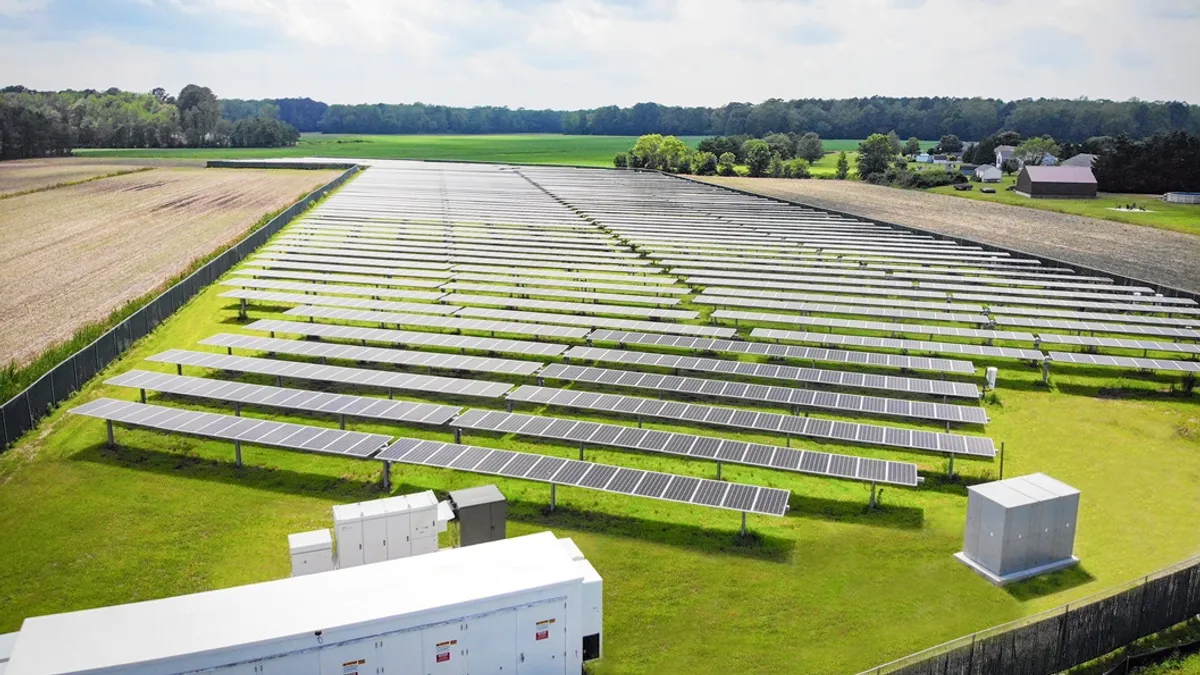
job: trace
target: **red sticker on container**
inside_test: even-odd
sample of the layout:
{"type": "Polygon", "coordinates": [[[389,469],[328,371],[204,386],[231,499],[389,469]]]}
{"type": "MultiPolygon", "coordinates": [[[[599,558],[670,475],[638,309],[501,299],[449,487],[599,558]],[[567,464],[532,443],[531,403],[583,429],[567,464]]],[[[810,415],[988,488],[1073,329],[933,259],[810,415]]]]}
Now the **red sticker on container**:
{"type": "Polygon", "coordinates": [[[440,653],[436,655],[436,662],[439,663],[445,662],[450,660],[450,656],[451,656],[449,652],[443,652],[445,653],[440,653]]]}
{"type": "Polygon", "coordinates": [[[541,640],[548,639],[549,635],[549,631],[547,630],[537,631],[535,638],[537,640],[541,640]]]}

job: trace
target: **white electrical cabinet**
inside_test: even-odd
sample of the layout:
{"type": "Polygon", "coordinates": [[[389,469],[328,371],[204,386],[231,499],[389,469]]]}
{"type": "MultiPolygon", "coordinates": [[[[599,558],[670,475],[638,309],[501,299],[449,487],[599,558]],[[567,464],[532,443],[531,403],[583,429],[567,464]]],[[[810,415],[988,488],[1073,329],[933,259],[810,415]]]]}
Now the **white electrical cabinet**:
{"type": "Polygon", "coordinates": [[[485,673],[524,675],[578,675],[591,639],[598,656],[600,634],[585,634],[601,624],[599,597],[588,596],[602,581],[586,560],[574,560],[551,532],[544,532],[439,553],[173,598],[27,619],[16,638],[5,675],[174,675],[203,673],[207,675],[459,675],[485,673]]]}
{"type": "Polygon", "coordinates": [[[995,584],[1001,585],[1075,565],[1079,559],[1073,555],[1080,491],[1044,474],[1040,473],[969,487],[967,517],[964,533],[964,549],[955,557],[995,584]]]}
{"type": "Polygon", "coordinates": [[[438,551],[438,533],[447,530],[446,519],[454,516],[448,509],[439,505],[432,490],[419,493],[392,497],[355,504],[333,506],[333,515],[337,536],[338,566],[343,568],[397,559],[438,551]]]}
{"type": "Polygon", "coordinates": [[[288,538],[292,568],[291,577],[334,570],[333,540],[328,529],[300,533],[290,534],[288,538]]]}

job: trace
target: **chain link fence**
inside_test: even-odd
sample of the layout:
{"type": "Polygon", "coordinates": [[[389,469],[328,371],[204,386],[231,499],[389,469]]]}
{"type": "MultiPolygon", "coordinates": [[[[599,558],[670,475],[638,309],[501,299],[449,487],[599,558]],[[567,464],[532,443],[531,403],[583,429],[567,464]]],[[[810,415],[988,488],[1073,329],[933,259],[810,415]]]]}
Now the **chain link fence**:
{"type": "Polygon", "coordinates": [[[81,349],[56,366],[24,390],[0,406],[0,452],[4,451],[26,432],[34,428],[39,421],[127,350],[134,342],[147,335],[189,300],[240,262],[312,205],[357,173],[360,167],[350,166],[338,177],[309,194],[231,247],[168,289],[94,341],[81,349]]]}
{"type": "Polygon", "coordinates": [[[866,671],[860,675],[986,675],[996,673],[1011,675],[1052,675],[1103,656],[1142,638],[1164,630],[1200,614],[1200,556],[1177,564],[1126,584],[1062,607],[960,638],[866,671]]]}

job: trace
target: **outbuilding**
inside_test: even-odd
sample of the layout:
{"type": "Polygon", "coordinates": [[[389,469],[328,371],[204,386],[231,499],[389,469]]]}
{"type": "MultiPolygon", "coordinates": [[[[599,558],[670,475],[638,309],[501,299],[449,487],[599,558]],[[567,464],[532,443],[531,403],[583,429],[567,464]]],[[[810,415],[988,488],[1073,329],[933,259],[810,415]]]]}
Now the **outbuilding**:
{"type": "Polygon", "coordinates": [[[1098,155],[1087,153],[1080,153],[1062,161],[1059,166],[1080,166],[1088,168],[1092,168],[1098,155]]]}
{"type": "Polygon", "coordinates": [[[974,174],[981,182],[988,183],[997,183],[1001,182],[1003,175],[1002,171],[998,168],[992,165],[980,165],[974,169],[974,174]]]}
{"type": "Polygon", "coordinates": [[[1016,183],[1016,193],[1033,198],[1095,198],[1097,194],[1097,182],[1091,168],[1072,166],[1025,166],[1018,175],[1016,183]]]}

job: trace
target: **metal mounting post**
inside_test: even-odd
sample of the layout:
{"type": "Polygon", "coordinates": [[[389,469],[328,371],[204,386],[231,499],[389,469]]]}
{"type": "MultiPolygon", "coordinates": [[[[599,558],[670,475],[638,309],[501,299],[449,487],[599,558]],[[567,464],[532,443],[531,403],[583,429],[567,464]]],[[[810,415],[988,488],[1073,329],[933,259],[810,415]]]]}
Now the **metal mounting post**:
{"type": "Polygon", "coordinates": [[[511,413],[513,410],[513,402],[511,399],[507,399],[509,400],[506,400],[506,408],[507,412],[511,413]]]}
{"type": "Polygon", "coordinates": [[[346,427],[346,417],[344,413],[339,416],[339,428],[344,431],[346,427]]]}
{"type": "Polygon", "coordinates": [[[112,448],[115,446],[114,437],[114,429],[112,420],[106,420],[107,432],[107,447],[112,448]]]}
{"type": "Polygon", "coordinates": [[[140,400],[142,404],[146,404],[146,391],[143,387],[139,390],[140,396],[140,400]]]}
{"type": "Polygon", "coordinates": [[[552,513],[556,508],[556,484],[551,482],[551,494],[550,505],[549,509],[552,513]]]}
{"type": "Polygon", "coordinates": [[[954,464],[955,454],[950,452],[950,457],[948,471],[947,475],[948,479],[953,479],[954,475],[954,464]]]}
{"type": "Polygon", "coordinates": [[[717,469],[717,474],[716,478],[718,481],[721,480],[722,466],[722,462],[718,460],[716,463],[717,469]]]}
{"type": "Polygon", "coordinates": [[[876,508],[877,504],[877,493],[876,491],[877,485],[875,481],[871,482],[870,508],[872,509],[876,508]]]}
{"type": "Polygon", "coordinates": [[[789,433],[786,437],[786,447],[791,447],[791,436],[789,433]]]}
{"type": "Polygon", "coordinates": [[[281,375],[277,375],[276,380],[276,386],[278,387],[282,387],[282,377],[281,375]]]}
{"type": "Polygon", "coordinates": [[[235,444],[236,466],[241,468],[243,465],[241,444],[241,440],[235,440],[235,444]]]}
{"type": "Polygon", "coordinates": [[[1043,360],[1043,385],[1048,385],[1049,381],[1050,367],[1050,361],[1048,356],[1047,358],[1043,360]]]}
{"type": "Polygon", "coordinates": [[[247,319],[247,302],[245,298],[240,299],[239,318],[243,319],[247,319]]]}
{"type": "Polygon", "coordinates": [[[241,403],[236,401],[234,403],[234,408],[235,416],[241,416],[241,403]]]}
{"type": "Polygon", "coordinates": [[[1000,452],[1000,461],[999,476],[1002,481],[1004,474],[1005,443],[1002,440],[1000,452]]]}
{"type": "Polygon", "coordinates": [[[747,533],[747,515],[744,510],[741,515],[741,523],[740,536],[745,537],[747,533]]]}
{"type": "Polygon", "coordinates": [[[461,428],[454,428],[454,435],[455,443],[457,444],[461,443],[462,437],[462,432],[461,428]]]}
{"type": "Polygon", "coordinates": [[[382,487],[385,492],[390,492],[391,484],[390,475],[391,465],[391,461],[383,460],[382,479],[382,487]]]}
{"type": "Polygon", "coordinates": [[[641,414],[637,415],[637,426],[639,429],[642,428],[642,424],[643,422],[641,414]]]}
{"type": "Polygon", "coordinates": [[[389,387],[387,391],[388,393],[388,398],[389,400],[393,400],[394,394],[393,390],[389,387]]]}
{"type": "Polygon", "coordinates": [[[583,442],[580,442],[579,449],[579,461],[584,461],[585,445],[583,442]]]}
{"type": "Polygon", "coordinates": [[[177,368],[177,375],[182,375],[182,366],[181,362],[176,364],[177,368]]]}

